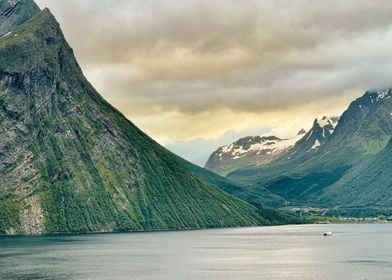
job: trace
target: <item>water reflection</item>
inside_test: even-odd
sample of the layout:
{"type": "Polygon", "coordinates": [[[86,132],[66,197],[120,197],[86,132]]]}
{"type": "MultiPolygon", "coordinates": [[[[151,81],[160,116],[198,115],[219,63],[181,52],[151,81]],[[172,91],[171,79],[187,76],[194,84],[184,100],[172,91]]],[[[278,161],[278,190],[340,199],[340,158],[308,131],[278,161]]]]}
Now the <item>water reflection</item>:
{"type": "Polygon", "coordinates": [[[390,280],[392,273],[392,250],[389,250],[392,225],[308,225],[298,226],[271,227],[159,233],[113,234],[0,238],[0,279],[80,279],[84,280],[123,279],[274,279],[284,280],[288,279],[315,280],[350,280],[357,279],[390,280]],[[321,235],[326,229],[335,232],[334,236],[326,238],[321,235]]]}

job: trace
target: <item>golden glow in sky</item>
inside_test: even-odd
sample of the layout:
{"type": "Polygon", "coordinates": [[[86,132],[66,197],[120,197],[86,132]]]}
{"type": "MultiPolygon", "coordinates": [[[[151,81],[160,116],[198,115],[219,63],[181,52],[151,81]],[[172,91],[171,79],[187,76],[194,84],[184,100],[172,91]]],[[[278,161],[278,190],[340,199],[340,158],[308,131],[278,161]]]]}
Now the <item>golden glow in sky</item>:
{"type": "Polygon", "coordinates": [[[60,23],[87,77],[105,98],[148,134],[181,155],[201,165],[215,148],[249,134],[272,134],[282,137],[290,137],[303,127],[308,128],[316,117],[340,115],[352,100],[368,89],[391,86],[392,60],[392,2],[388,0],[341,0],[323,1],[299,0],[232,1],[180,0],[122,0],[66,1],[38,0],[38,5],[49,7],[60,23]]]}

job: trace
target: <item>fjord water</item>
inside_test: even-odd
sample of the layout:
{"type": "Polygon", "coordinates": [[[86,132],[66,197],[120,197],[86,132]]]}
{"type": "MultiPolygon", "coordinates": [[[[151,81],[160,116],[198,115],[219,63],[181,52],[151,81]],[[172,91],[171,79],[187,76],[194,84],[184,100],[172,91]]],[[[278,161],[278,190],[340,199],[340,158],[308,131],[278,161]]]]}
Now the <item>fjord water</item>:
{"type": "Polygon", "coordinates": [[[315,225],[224,229],[178,232],[106,234],[28,237],[8,237],[0,239],[0,279],[30,280],[35,279],[72,279],[93,280],[114,279],[118,280],[129,279],[244,279],[353,280],[390,280],[392,276],[392,225],[315,225]],[[322,237],[324,231],[334,231],[333,237],[322,237]]]}

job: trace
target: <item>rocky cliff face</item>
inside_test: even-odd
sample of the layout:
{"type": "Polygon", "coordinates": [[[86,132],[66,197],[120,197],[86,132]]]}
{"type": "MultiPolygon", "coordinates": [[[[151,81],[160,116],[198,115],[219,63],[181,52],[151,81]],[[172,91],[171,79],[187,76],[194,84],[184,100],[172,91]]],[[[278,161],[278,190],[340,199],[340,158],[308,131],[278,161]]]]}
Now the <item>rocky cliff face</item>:
{"type": "Polygon", "coordinates": [[[99,231],[180,229],[261,224],[264,220],[258,215],[256,208],[227,194],[202,180],[186,168],[180,159],[160,146],[131,123],[125,117],[103,100],[85,78],[74,57],[73,52],[65,40],[58,24],[48,9],[40,12],[32,1],[1,1],[0,32],[7,32],[0,39],[0,233],[84,232],[99,231]]]}
{"type": "Polygon", "coordinates": [[[312,127],[300,140],[296,142],[295,146],[291,149],[283,160],[287,160],[291,161],[303,157],[307,157],[312,156],[320,150],[328,141],[333,134],[335,130],[336,126],[338,122],[338,118],[334,117],[332,119],[325,116],[320,119],[315,119],[312,127]]]}
{"type": "Polygon", "coordinates": [[[0,38],[6,34],[29,19],[40,10],[38,7],[32,0],[2,0],[0,3],[0,38]]]}

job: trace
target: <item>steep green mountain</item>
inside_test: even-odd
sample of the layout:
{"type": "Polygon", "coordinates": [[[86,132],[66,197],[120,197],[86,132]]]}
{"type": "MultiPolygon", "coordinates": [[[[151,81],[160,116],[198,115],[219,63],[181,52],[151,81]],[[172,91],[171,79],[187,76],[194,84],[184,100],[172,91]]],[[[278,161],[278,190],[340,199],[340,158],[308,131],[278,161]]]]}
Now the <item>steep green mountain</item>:
{"type": "Polygon", "coordinates": [[[355,213],[357,216],[370,215],[374,213],[382,213],[387,215],[391,215],[392,203],[392,139],[387,146],[387,147],[374,156],[353,168],[340,180],[326,189],[322,196],[318,198],[318,203],[328,206],[334,205],[335,211],[355,213]]]}
{"type": "MultiPolygon", "coordinates": [[[[227,177],[232,180],[242,184],[244,189],[253,193],[257,193],[258,189],[267,189],[271,192],[282,197],[294,205],[302,205],[325,206],[326,197],[324,194],[330,186],[342,179],[348,171],[359,164],[370,159],[386,146],[392,135],[392,91],[387,89],[382,91],[366,92],[363,96],[354,101],[344,113],[334,131],[321,147],[311,153],[303,153],[301,157],[281,158],[264,166],[241,169],[231,173],[227,177]]],[[[328,206],[334,206],[334,198],[329,200],[328,206]]],[[[303,145],[299,141],[297,145],[303,145]]]]}
{"type": "MultiPolygon", "coordinates": [[[[392,93],[390,88],[382,91],[367,92],[361,97],[354,101],[344,113],[341,118],[337,127],[333,135],[324,148],[323,154],[334,152],[341,155],[346,155],[349,153],[354,153],[360,158],[364,155],[376,154],[386,146],[390,139],[392,134],[392,93]]],[[[355,161],[356,157],[348,158],[355,161]]]]}
{"type": "Polygon", "coordinates": [[[163,148],[147,136],[104,100],[86,80],[74,57],[73,52],[65,40],[58,24],[48,9],[31,13],[31,7],[36,7],[32,1],[19,1],[9,0],[0,2],[0,26],[5,34],[0,39],[0,233],[37,233],[114,231],[129,230],[158,230],[257,225],[272,223],[268,219],[260,216],[260,209],[228,194],[202,179],[184,165],[183,160],[163,148]],[[7,3],[14,6],[9,10],[7,3]]]}

